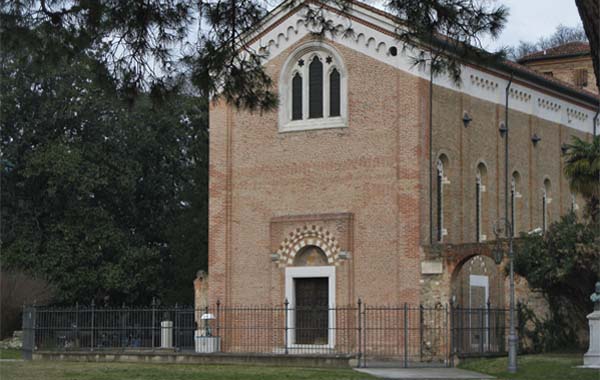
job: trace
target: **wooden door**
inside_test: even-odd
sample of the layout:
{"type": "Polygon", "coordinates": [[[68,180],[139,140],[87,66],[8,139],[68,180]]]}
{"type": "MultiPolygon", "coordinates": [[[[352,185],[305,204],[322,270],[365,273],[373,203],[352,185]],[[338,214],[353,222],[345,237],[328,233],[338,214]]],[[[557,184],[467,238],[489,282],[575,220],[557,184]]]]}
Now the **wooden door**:
{"type": "Polygon", "coordinates": [[[328,343],[329,307],[329,289],[328,278],[294,278],[295,296],[295,344],[313,344],[324,345],[328,343]]]}

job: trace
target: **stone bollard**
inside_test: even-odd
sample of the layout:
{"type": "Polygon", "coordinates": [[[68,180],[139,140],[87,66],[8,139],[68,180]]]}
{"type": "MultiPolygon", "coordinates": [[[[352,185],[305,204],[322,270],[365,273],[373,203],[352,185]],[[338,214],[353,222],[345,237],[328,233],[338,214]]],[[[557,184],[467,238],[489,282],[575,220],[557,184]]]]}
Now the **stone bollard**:
{"type": "Polygon", "coordinates": [[[172,348],[173,348],[173,322],[171,321],[166,320],[161,322],[161,348],[165,349],[172,348]]]}
{"type": "Polygon", "coordinates": [[[594,304],[594,310],[591,314],[587,315],[589,322],[590,335],[589,338],[589,350],[584,356],[584,368],[600,368],[600,282],[597,282],[595,286],[595,293],[592,294],[590,298],[594,304]]]}

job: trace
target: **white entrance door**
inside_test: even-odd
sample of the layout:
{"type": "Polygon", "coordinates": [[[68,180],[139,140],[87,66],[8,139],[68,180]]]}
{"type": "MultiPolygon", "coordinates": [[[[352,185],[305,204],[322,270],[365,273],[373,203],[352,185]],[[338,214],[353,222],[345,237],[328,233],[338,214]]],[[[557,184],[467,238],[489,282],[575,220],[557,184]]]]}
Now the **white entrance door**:
{"type": "Polygon", "coordinates": [[[335,340],[335,314],[334,310],[335,304],[335,266],[309,266],[307,267],[286,267],[285,282],[286,297],[289,302],[288,325],[289,329],[287,340],[290,348],[299,348],[303,346],[333,348],[335,340]],[[311,302],[311,293],[314,297],[314,308],[311,302]]]}
{"type": "Polygon", "coordinates": [[[469,282],[469,307],[470,311],[469,320],[470,340],[472,348],[485,347],[488,340],[488,333],[489,317],[487,309],[487,305],[489,298],[489,280],[488,276],[476,275],[470,275],[469,282]]]}

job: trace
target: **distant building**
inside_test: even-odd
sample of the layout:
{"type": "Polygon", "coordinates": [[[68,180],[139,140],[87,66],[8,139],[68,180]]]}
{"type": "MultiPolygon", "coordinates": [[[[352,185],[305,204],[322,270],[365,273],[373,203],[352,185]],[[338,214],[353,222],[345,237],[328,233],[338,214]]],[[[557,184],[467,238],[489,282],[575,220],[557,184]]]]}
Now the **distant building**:
{"type": "Polygon", "coordinates": [[[570,84],[580,89],[598,94],[598,92],[589,43],[585,42],[572,42],[566,44],[536,52],[525,56],[518,60],[519,63],[545,75],[549,76],[570,84]]]}

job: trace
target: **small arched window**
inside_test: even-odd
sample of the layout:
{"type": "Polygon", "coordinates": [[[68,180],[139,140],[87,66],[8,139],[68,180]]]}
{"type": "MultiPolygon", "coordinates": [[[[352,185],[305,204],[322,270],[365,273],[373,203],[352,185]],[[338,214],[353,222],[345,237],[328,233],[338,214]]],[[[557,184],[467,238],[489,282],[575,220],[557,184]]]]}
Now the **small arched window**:
{"type": "Polygon", "coordinates": [[[547,232],[549,218],[548,211],[548,206],[551,200],[550,195],[551,187],[551,183],[549,179],[545,179],[544,184],[542,190],[542,228],[543,232],[547,232]]]}
{"type": "Polygon", "coordinates": [[[475,202],[475,217],[476,241],[478,242],[485,241],[487,237],[483,232],[484,201],[483,193],[486,191],[485,183],[486,183],[487,170],[484,164],[480,163],[477,168],[476,177],[475,202]]]}
{"type": "Polygon", "coordinates": [[[280,82],[280,97],[282,101],[279,113],[279,123],[281,131],[292,131],[310,129],[345,127],[347,118],[346,93],[346,79],[341,59],[335,51],[322,43],[313,42],[302,46],[288,58],[282,71],[280,82]]]}
{"type": "Polygon", "coordinates": [[[329,76],[330,90],[330,108],[329,106],[330,111],[329,116],[334,117],[340,116],[340,101],[341,95],[340,93],[341,89],[340,76],[339,71],[335,68],[333,68],[329,76]]]}
{"type": "Polygon", "coordinates": [[[302,77],[297,71],[292,80],[292,120],[302,120],[303,108],[302,102],[303,92],[302,77]]]}
{"type": "Polygon", "coordinates": [[[443,154],[437,159],[436,172],[436,238],[438,242],[442,242],[447,232],[445,225],[444,215],[445,209],[444,204],[445,200],[444,193],[444,186],[447,181],[446,176],[446,171],[448,164],[448,158],[443,154]]]}
{"type": "Polygon", "coordinates": [[[517,200],[520,196],[519,190],[520,175],[516,170],[512,175],[511,183],[510,196],[510,205],[511,209],[510,214],[510,223],[512,228],[512,232],[513,236],[517,235],[518,229],[518,215],[517,200]]]}

